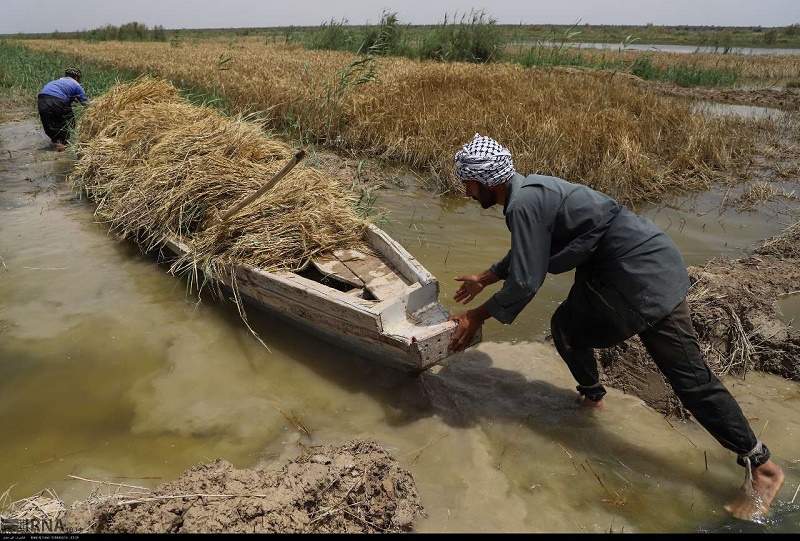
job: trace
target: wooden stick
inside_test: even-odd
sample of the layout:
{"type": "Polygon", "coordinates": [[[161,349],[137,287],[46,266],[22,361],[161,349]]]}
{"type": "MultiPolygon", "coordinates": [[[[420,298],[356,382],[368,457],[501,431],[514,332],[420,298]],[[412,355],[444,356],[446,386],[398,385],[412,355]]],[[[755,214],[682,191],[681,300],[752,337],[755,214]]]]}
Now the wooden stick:
{"type": "Polygon", "coordinates": [[[71,456],[88,451],[90,449],[84,449],[82,450],[58,456],[54,456],[50,458],[34,463],[23,466],[19,469],[23,469],[47,463],[57,459],[65,458],[71,456]]]}
{"type": "Polygon", "coordinates": [[[305,157],[305,150],[300,150],[284,167],[255,192],[237,203],[223,214],[220,219],[220,223],[224,223],[244,207],[258,198],[273,186],[284,176],[298,163],[305,157]]]}
{"type": "Polygon", "coordinates": [[[100,480],[89,479],[73,475],[68,475],[67,477],[78,480],[87,482],[103,484],[127,488],[137,489],[147,491],[151,491],[146,487],[116,483],[100,480]]]}
{"type": "Polygon", "coordinates": [[[416,464],[417,461],[423,451],[433,443],[438,440],[449,435],[449,431],[448,431],[440,435],[430,439],[427,444],[420,448],[407,454],[417,453],[412,462],[412,465],[416,464]]]}
{"type": "Polygon", "coordinates": [[[131,505],[149,502],[166,500],[190,498],[269,498],[270,494],[213,494],[196,493],[192,494],[173,495],[149,497],[116,502],[117,506],[131,505]]]}

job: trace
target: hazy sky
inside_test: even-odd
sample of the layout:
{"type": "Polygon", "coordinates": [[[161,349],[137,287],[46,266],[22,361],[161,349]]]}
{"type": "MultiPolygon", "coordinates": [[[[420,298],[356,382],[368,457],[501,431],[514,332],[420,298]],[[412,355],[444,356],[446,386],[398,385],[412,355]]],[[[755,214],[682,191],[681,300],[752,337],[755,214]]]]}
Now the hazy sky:
{"type": "Polygon", "coordinates": [[[378,23],[383,11],[395,12],[402,24],[433,24],[442,22],[445,15],[467,15],[471,9],[484,10],[499,23],[615,24],[698,25],[733,26],[784,26],[800,22],[800,0],[487,0],[267,0],[80,0],[73,2],[66,0],[0,0],[0,34],[84,30],[136,21],[151,27],[160,25],[167,29],[180,28],[214,28],[296,26],[315,26],[331,20],[346,20],[350,24],[378,23]]]}

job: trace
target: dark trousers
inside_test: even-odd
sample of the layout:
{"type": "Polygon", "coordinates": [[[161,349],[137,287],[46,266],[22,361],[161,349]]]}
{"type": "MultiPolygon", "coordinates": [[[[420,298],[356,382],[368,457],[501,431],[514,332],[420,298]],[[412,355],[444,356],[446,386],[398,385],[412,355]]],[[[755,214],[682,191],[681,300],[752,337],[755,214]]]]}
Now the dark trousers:
{"type": "MultiPolygon", "coordinates": [[[[664,375],[683,404],[701,425],[725,448],[736,453],[741,458],[755,449],[759,443],[740,407],[732,395],[711,370],[702,357],[692,323],[688,302],[684,299],[667,317],[638,334],[644,345],[658,367],[664,375]]],[[[565,316],[566,312],[559,307],[551,320],[552,334],[557,350],[568,366],[578,384],[578,391],[596,402],[606,393],[599,379],[597,363],[592,348],[583,346],[581,330],[573,327],[565,316]]],[[[768,451],[764,445],[764,452],[752,458],[752,465],[757,466],[769,459],[768,451]]]]}
{"type": "Polygon", "coordinates": [[[43,94],[38,95],[38,109],[43,128],[46,134],[51,140],[54,143],[66,144],[69,137],[70,130],[74,128],[75,120],[73,111],[70,102],[56,97],[43,94]]]}

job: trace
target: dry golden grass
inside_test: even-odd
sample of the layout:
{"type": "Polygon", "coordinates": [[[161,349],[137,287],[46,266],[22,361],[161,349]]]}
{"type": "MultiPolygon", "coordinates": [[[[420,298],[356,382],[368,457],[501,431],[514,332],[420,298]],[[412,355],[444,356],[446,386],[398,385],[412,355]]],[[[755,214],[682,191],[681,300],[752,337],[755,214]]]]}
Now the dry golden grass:
{"type": "Polygon", "coordinates": [[[180,86],[223,97],[236,112],[263,112],[269,128],[288,129],[301,138],[311,138],[333,148],[348,149],[398,161],[427,170],[441,190],[461,190],[452,167],[453,153],[477,132],[494,137],[514,151],[516,168],[522,173],[550,174],[592,186],[628,203],[657,200],[667,193],[703,191],[716,181],[732,180],[739,165],[746,163],[753,151],[752,134],[744,121],[696,114],[683,102],[648,91],[621,74],[585,70],[524,68],[509,64],[483,65],[425,62],[399,58],[375,58],[375,81],[354,88],[344,84],[344,92],[336,98],[340,82],[354,58],[348,53],[307,51],[295,46],[268,45],[250,40],[231,41],[210,40],[176,48],[164,43],[100,42],[24,41],[25,46],[41,50],[57,50],[74,56],[76,60],[89,59],[166,77],[180,86]],[[230,57],[221,70],[219,61],[230,57]]]}
{"type": "Polygon", "coordinates": [[[216,216],[255,191],[296,153],[289,144],[266,138],[258,125],[241,118],[230,118],[208,108],[189,105],[178,98],[176,89],[167,81],[145,77],[130,84],[120,84],[96,100],[79,122],[75,148],[79,158],[70,177],[75,187],[85,192],[98,206],[96,212],[121,237],[133,237],[146,251],[160,245],[170,237],[188,244],[192,252],[173,265],[172,271],[202,270],[206,276],[217,277],[233,263],[247,263],[270,271],[303,269],[314,256],[336,248],[364,247],[363,236],[367,222],[354,213],[354,194],[319,171],[300,164],[267,193],[221,225],[216,216]]]}

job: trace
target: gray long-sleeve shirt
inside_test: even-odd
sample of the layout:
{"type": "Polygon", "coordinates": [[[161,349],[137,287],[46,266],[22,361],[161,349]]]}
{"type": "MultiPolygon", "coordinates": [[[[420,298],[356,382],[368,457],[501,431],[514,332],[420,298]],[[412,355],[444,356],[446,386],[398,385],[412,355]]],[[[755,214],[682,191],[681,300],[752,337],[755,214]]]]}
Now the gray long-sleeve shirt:
{"type": "Polygon", "coordinates": [[[652,221],[636,215],[608,196],[583,185],[571,183],[555,177],[515,174],[509,182],[504,209],[506,223],[511,235],[511,248],[505,257],[491,267],[491,271],[504,281],[502,288],[485,303],[492,317],[504,323],[511,323],[535,295],[543,283],[547,273],[557,274],[576,269],[575,282],[590,280],[604,300],[626,315],[627,325],[638,332],[662,319],[684,299],[689,287],[689,280],[684,261],[677,247],[652,221]]]}

